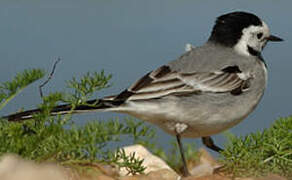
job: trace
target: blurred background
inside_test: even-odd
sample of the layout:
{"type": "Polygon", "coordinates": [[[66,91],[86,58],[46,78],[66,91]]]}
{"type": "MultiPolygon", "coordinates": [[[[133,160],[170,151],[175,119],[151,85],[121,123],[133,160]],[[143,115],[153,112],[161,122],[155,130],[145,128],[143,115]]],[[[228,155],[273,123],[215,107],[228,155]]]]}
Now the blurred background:
{"type": "MultiPolygon", "coordinates": [[[[247,0],[243,1],[237,0],[221,0],[220,3],[209,0],[125,0],[119,1],[109,0],[0,0],[0,83],[9,80],[18,72],[28,68],[42,68],[50,72],[53,64],[59,56],[62,60],[58,65],[52,80],[44,88],[44,94],[55,91],[62,91],[66,86],[66,81],[70,80],[72,76],[79,77],[87,72],[99,71],[104,69],[106,73],[113,74],[112,82],[113,86],[98,93],[95,97],[101,97],[105,95],[115,94],[126,88],[134,81],[146,73],[171,60],[175,59],[182,54],[186,43],[190,43],[196,46],[203,44],[209,36],[216,17],[222,14],[238,10],[248,11],[256,14],[268,24],[272,33],[283,38],[285,42],[269,44],[264,51],[263,55],[267,63],[269,75],[267,89],[261,102],[255,111],[245,120],[229,131],[237,135],[243,135],[269,127],[275,119],[291,115],[292,86],[291,81],[292,73],[291,69],[292,63],[290,52],[292,45],[291,41],[292,25],[291,21],[292,13],[292,1],[284,0],[247,0]]],[[[44,80],[40,80],[27,88],[1,111],[1,116],[14,112],[21,108],[29,109],[34,107],[41,102],[38,87],[44,80]]],[[[104,120],[117,117],[123,118],[126,116],[113,113],[92,113],[90,114],[73,116],[76,123],[82,125],[87,121],[99,119],[104,120]]],[[[169,140],[174,138],[159,130],[158,141],[167,148],[169,144],[169,140]]],[[[226,143],[224,134],[214,136],[217,144],[222,146],[226,143]]],[[[197,142],[199,148],[201,144],[198,139],[186,139],[184,141],[197,142]]],[[[129,143],[125,140],[124,144],[129,143]]]]}

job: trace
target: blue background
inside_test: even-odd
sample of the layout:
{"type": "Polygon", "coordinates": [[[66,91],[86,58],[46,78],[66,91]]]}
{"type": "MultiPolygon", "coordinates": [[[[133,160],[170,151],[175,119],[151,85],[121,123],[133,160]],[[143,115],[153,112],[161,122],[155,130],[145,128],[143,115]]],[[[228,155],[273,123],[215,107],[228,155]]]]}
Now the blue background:
{"type": "MultiPolygon", "coordinates": [[[[267,63],[269,75],[267,89],[259,106],[248,118],[230,131],[237,135],[242,135],[269,127],[276,118],[287,116],[291,114],[292,87],[291,82],[291,54],[292,10],[292,1],[284,0],[248,0],[244,1],[236,0],[221,0],[220,3],[209,0],[130,0],[49,0],[0,0],[0,82],[9,80],[18,72],[28,68],[43,68],[50,72],[55,59],[59,57],[63,60],[58,65],[53,78],[45,88],[44,93],[64,90],[66,80],[70,80],[72,76],[79,77],[87,72],[99,71],[103,69],[108,73],[113,73],[112,87],[103,91],[95,96],[115,94],[126,88],[135,80],[151,70],[176,58],[184,52],[185,43],[191,43],[196,46],[203,44],[208,38],[216,17],[222,14],[237,10],[249,11],[258,15],[269,25],[272,33],[286,40],[281,43],[270,43],[264,51],[263,55],[267,63]]],[[[39,81],[26,89],[1,111],[1,116],[15,111],[22,107],[33,108],[41,102],[37,86],[43,81],[39,81]]],[[[78,124],[95,119],[105,119],[125,116],[112,113],[93,113],[88,115],[80,115],[73,117],[78,124]]],[[[163,146],[168,147],[168,139],[173,138],[159,130],[159,140],[163,146]]],[[[223,135],[216,135],[215,139],[219,145],[223,145],[225,141],[223,135]]],[[[186,141],[195,141],[190,138],[186,141]]]]}

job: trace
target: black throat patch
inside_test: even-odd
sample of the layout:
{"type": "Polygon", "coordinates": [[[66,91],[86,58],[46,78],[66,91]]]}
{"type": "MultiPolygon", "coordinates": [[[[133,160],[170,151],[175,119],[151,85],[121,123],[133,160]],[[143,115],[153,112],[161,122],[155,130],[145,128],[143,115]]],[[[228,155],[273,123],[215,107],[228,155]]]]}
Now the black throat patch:
{"type": "Polygon", "coordinates": [[[249,54],[252,54],[250,55],[255,56],[259,58],[264,64],[267,69],[267,65],[265,61],[262,56],[261,52],[258,51],[249,46],[247,46],[247,47],[249,54]]]}
{"type": "Polygon", "coordinates": [[[262,54],[260,52],[256,50],[249,46],[247,46],[247,47],[249,54],[253,55],[254,56],[258,56],[258,57],[262,54]]]}

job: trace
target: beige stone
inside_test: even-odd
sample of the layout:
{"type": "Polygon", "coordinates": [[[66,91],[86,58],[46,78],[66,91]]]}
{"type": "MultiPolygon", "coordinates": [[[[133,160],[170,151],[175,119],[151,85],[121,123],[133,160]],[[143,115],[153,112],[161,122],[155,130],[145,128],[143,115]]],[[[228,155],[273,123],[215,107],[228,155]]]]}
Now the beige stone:
{"type": "Polygon", "coordinates": [[[139,177],[140,176],[122,176],[124,177],[120,177],[119,180],[140,180],[139,177]]]}
{"type": "Polygon", "coordinates": [[[209,175],[207,176],[197,177],[192,176],[190,177],[184,178],[181,180],[231,180],[230,178],[218,175],[209,175]]]}
{"type": "Polygon", "coordinates": [[[176,176],[172,173],[174,172],[165,169],[163,170],[162,170],[151,172],[148,174],[139,175],[129,176],[125,176],[120,178],[119,180],[177,180],[180,178],[176,178],[176,176]]]}
{"type": "Polygon", "coordinates": [[[7,155],[3,157],[2,156],[0,163],[0,179],[3,180],[56,180],[64,180],[68,179],[68,178],[64,172],[63,168],[61,168],[55,165],[49,164],[44,164],[38,165],[29,161],[22,160],[16,156],[12,155],[7,155]]]}
{"type": "Polygon", "coordinates": [[[111,177],[117,177],[119,174],[118,169],[117,169],[110,165],[104,164],[95,164],[96,167],[104,174],[111,177]]]}
{"type": "Polygon", "coordinates": [[[200,163],[207,163],[213,166],[219,166],[218,162],[212,157],[214,156],[211,156],[209,152],[205,149],[204,148],[200,148],[199,151],[200,159],[200,163]]]}
{"type": "MultiPolygon", "coordinates": [[[[139,159],[144,159],[142,166],[146,167],[145,171],[143,172],[146,174],[164,169],[171,171],[175,174],[177,173],[169,167],[163,160],[149,152],[146,148],[141,145],[131,145],[133,146],[129,146],[122,148],[124,149],[126,154],[129,155],[135,153],[135,157],[139,159]]],[[[125,176],[129,173],[128,172],[125,168],[121,168],[119,173],[121,176],[125,176]]]]}
{"type": "Polygon", "coordinates": [[[143,180],[178,180],[182,178],[179,176],[173,171],[167,169],[164,169],[160,170],[151,172],[148,174],[144,176],[145,177],[141,179],[143,180]]]}
{"type": "MultiPolygon", "coordinates": [[[[113,180],[115,179],[109,176],[104,175],[100,175],[94,178],[91,178],[91,180],[113,180]]],[[[83,180],[83,179],[82,178],[82,180],[83,180]]]]}
{"type": "Polygon", "coordinates": [[[199,163],[196,164],[196,166],[190,166],[190,173],[191,173],[193,177],[199,177],[203,176],[212,175],[213,174],[215,169],[221,166],[216,162],[216,161],[205,149],[201,148],[199,151],[199,155],[200,155],[199,159],[199,163]]]}
{"type": "Polygon", "coordinates": [[[249,177],[246,177],[242,178],[236,178],[233,180],[257,180],[255,178],[249,177]]]}

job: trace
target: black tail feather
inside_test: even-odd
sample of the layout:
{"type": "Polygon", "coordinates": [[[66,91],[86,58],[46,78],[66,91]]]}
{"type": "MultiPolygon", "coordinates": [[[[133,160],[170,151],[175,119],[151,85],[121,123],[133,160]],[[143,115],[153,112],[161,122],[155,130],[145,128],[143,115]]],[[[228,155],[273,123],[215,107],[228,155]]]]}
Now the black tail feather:
{"type": "Polygon", "coordinates": [[[25,118],[34,114],[40,113],[39,112],[42,110],[38,109],[32,109],[34,110],[30,110],[22,112],[17,113],[2,117],[3,119],[7,119],[9,121],[20,121],[30,119],[32,118],[25,118]]]}
{"type": "MultiPolygon", "coordinates": [[[[102,99],[98,100],[94,99],[96,100],[90,100],[85,103],[87,105],[82,105],[78,106],[73,110],[72,111],[72,106],[69,104],[60,105],[55,107],[51,110],[51,116],[60,115],[71,113],[81,113],[82,111],[87,112],[92,110],[112,108],[112,107],[116,107],[122,104],[125,101],[108,100],[104,100],[102,99]]],[[[2,117],[3,119],[7,119],[8,121],[12,121],[16,122],[17,121],[21,121],[25,120],[32,119],[33,115],[41,112],[43,110],[39,109],[33,109],[31,110],[25,111],[17,113],[2,117]]]]}

